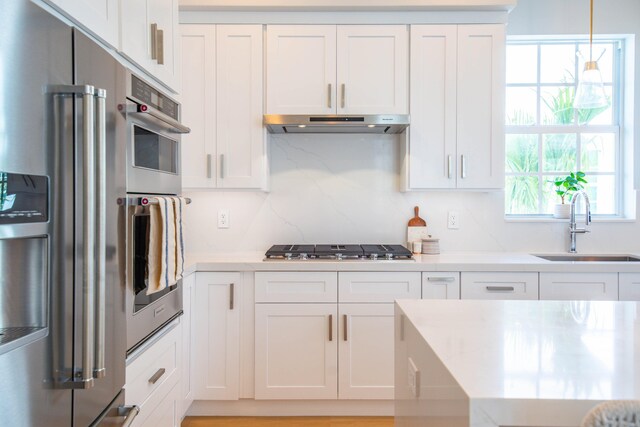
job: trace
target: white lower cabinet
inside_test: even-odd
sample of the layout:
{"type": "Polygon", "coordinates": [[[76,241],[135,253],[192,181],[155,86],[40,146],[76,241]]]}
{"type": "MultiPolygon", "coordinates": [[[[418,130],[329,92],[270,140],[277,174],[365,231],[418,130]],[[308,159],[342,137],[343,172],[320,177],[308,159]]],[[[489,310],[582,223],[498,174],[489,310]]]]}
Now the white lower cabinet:
{"type": "Polygon", "coordinates": [[[181,419],[180,409],[181,405],[180,387],[181,373],[181,339],[182,341],[180,321],[176,320],[161,331],[159,336],[141,347],[128,358],[126,370],[125,401],[126,405],[136,405],[140,408],[140,412],[131,425],[150,427],[165,426],[179,427],[181,419]]]}
{"type": "Polygon", "coordinates": [[[618,296],[620,301],[640,301],[640,273],[619,273],[619,294],[618,296]]]}
{"type": "Polygon", "coordinates": [[[540,300],[592,300],[613,301],[618,300],[618,273],[540,273],[540,300]]]}
{"type": "Polygon", "coordinates": [[[255,305],[255,399],[337,399],[337,349],[338,341],[336,304],[275,304],[270,303],[255,305]]]}
{"type": "Polygon", "coordinates": [[[182,361],[180,395],[181,404],[180,413],[181,417],[183,417],[194,400],[193,395],[193,375],[192,362],[194,354],[192,346],[194,341],[192,333],[194,324],[193,320],[194,314],[196,273],[192,273],[183,278],[183,316],[181,317],[182,339],[182,361]]]}
{"type": "Polygon", "coordinates": [[[393,300],[400,298],[420,298],[420,273],[362,272],[258,272],[256,277],[255,334],[255,399],[393,399],[394,366],[393,347],[394,330],[393,317],[393,300]]]}
{"type": "Polygon", "coordinates": [[[422,299],[460,299],[460,272],[424,272],[422,275],[422,299]]]}
{"type": "Polygon", "coordinates": [[[240,291],[242,277],[240,273],[220,273],[198,272],[196,276],[194,313],[193,319],[194,323],[193,357],[194,387],[193,398],[197,400],[237,400],[239,396],[240,317],[238,304],[239,300],[237,295],[240,291]]]}
{"type": "Polygon", "coordinates": [[[460,277],[461,285],[461,299],[479,299],[502,300],[538,300],[538,273],[532,272],[462,272],[460,277]]]}
{"type": "Polygon", "coordinates": [[[339,317],[340,329],[339,334],[338,357],[339,375],[338,394],[340,399],[394,399],[394,303],[376,304],[341,304],[339,306],[339,317]]]}

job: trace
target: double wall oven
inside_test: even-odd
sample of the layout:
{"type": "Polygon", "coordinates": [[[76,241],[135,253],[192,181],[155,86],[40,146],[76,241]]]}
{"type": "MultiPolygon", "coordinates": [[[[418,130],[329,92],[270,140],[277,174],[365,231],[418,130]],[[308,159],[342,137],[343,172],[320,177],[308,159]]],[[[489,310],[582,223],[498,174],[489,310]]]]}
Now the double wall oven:
{"type": "Polygon", "coordinates": [[[125,241],[126,245],[126,276],[127,347],[130,352],[170,321],[182,314],[182,281],[155,293],[147,294],[148,286],[147,270],[148,264],[150,217],[150,208],[158,196],[177,196],[181,190],[180,135],[190,130],[180,123],[180,103],[130,73],[127,78],[127,102],[120,106],[127,119],[127,139],[126,198],[123,202],[126,219],[125,241]]]}

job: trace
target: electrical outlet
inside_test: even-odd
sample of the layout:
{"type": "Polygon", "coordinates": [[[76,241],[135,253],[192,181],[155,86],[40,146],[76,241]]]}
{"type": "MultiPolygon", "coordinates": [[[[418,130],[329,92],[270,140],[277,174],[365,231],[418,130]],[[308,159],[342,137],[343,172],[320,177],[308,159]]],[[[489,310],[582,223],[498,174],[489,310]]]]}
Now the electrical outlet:
{"type": "Polygon", "coordinates": [[[230,220],[229,215],[229,210],[224,209],[222,210],[218,210],[218,228],[229,228],[229,224],[230,220]]]}
{"type": "Polygon", "coordinates": [[[448,228],[451,229],[459,229],[459,213],[456,211],[449,211],[448,214],[448,228]]]}

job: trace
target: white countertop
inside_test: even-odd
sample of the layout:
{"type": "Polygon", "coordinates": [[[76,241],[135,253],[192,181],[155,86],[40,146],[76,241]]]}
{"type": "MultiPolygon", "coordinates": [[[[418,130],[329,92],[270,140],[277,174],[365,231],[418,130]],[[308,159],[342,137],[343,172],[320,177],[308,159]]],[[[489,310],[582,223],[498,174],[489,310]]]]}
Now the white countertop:
{"type": "MultiPolygon", "coordinates": [[[[401,300],[396,303],[419,336],[440,361],[468,399],[476,416],[476,426],[495,425],[477,422],[479,412],[483,420],[490,419],[497,425],[577,425],[588,410],[599,401],[617,399],[640,399],[640,303],[627,302],[514,301],[401,300]]],[[[429,387],[429,376],[425,375],[423,387],[429,387]]]]}
{"type": "Polygon", "coordinates": [[[473,252],[445,253],[438,255],[415,255],[415,260],[399,261],[353,261],[349,260],[339,261],[326,260],[318,261],[282,261],[276,260],[264,261],[264,253],[205,254],[187,254],[187,271],[351,271],[518,271],[551,272],[640,272],[640,262],[557,262],[545,260],[526,253],[510,252],[473,252]]]}

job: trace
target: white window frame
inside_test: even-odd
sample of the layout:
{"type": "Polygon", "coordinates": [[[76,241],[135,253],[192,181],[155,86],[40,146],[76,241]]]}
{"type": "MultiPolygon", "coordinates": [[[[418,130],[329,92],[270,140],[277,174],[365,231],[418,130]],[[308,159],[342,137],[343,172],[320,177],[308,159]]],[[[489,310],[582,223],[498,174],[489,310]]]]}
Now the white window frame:
{"type": "MultiPolygon", "coordinates": [[[[542,213],[544,189],[544,181],[560,175],[566,171],[558,171],[557,175],[543,171],[542,165],[543,159],[543,148],[542,139],[544,135],[555,134],[576,134],[576,170],[581,170],[581,140],[580,136],[584,133],[609,133],[615,135],[616,152],[615,167],[615,214],[594,214],[595,219],[625,219],[625,185],[624,178],[625,174],[623,126],[622,122],[625,90],[624,62],[626,53],[625,46],[626,37],[622,36],[594,37],[594,45],[601,43],[613,43],[617,44],[613,51],[614,59],[613,84],[604,84],[611,87],[613,107],[612,125],[580,125],[575,123],[570,125],[547,125],[539,124],[522,126],[514,125],[505,125],[505,137],[511,134],[523,134],[538,135],[538,171],[534,173],[505,172],[505,177],[522,176],[537,176],[539,180],[538,193],[538,213],[512,214],[505,212],[505,219],[523,220],[532,219],[552,220],[552,215],[542,213]]],[[[536,82],[520,83],[507,83],[505,89],[511,87],[536,88],[536,121],[540,120],[542,116],[542,100],[541,91],[546,87],[557,87],[560,82],[548,83],[541,83],[541,46],[545,45],[575,43],[577,52],[579,46],[589,42],[588,37],[582,36],[552,37],[544,36],[508,36],[506,45],[537,45],[537,63],[536,82]]],[[[589,172],[587,177],[601,175],[611,176],[611,173],[601,172],[589,172]]],[[[574,75],[579,76],[583,71],[578,69],[580,61],[576,61],[574,75]]],[[[577,77],[573,83],[574,89],[577,85],[577,77]]]]}

